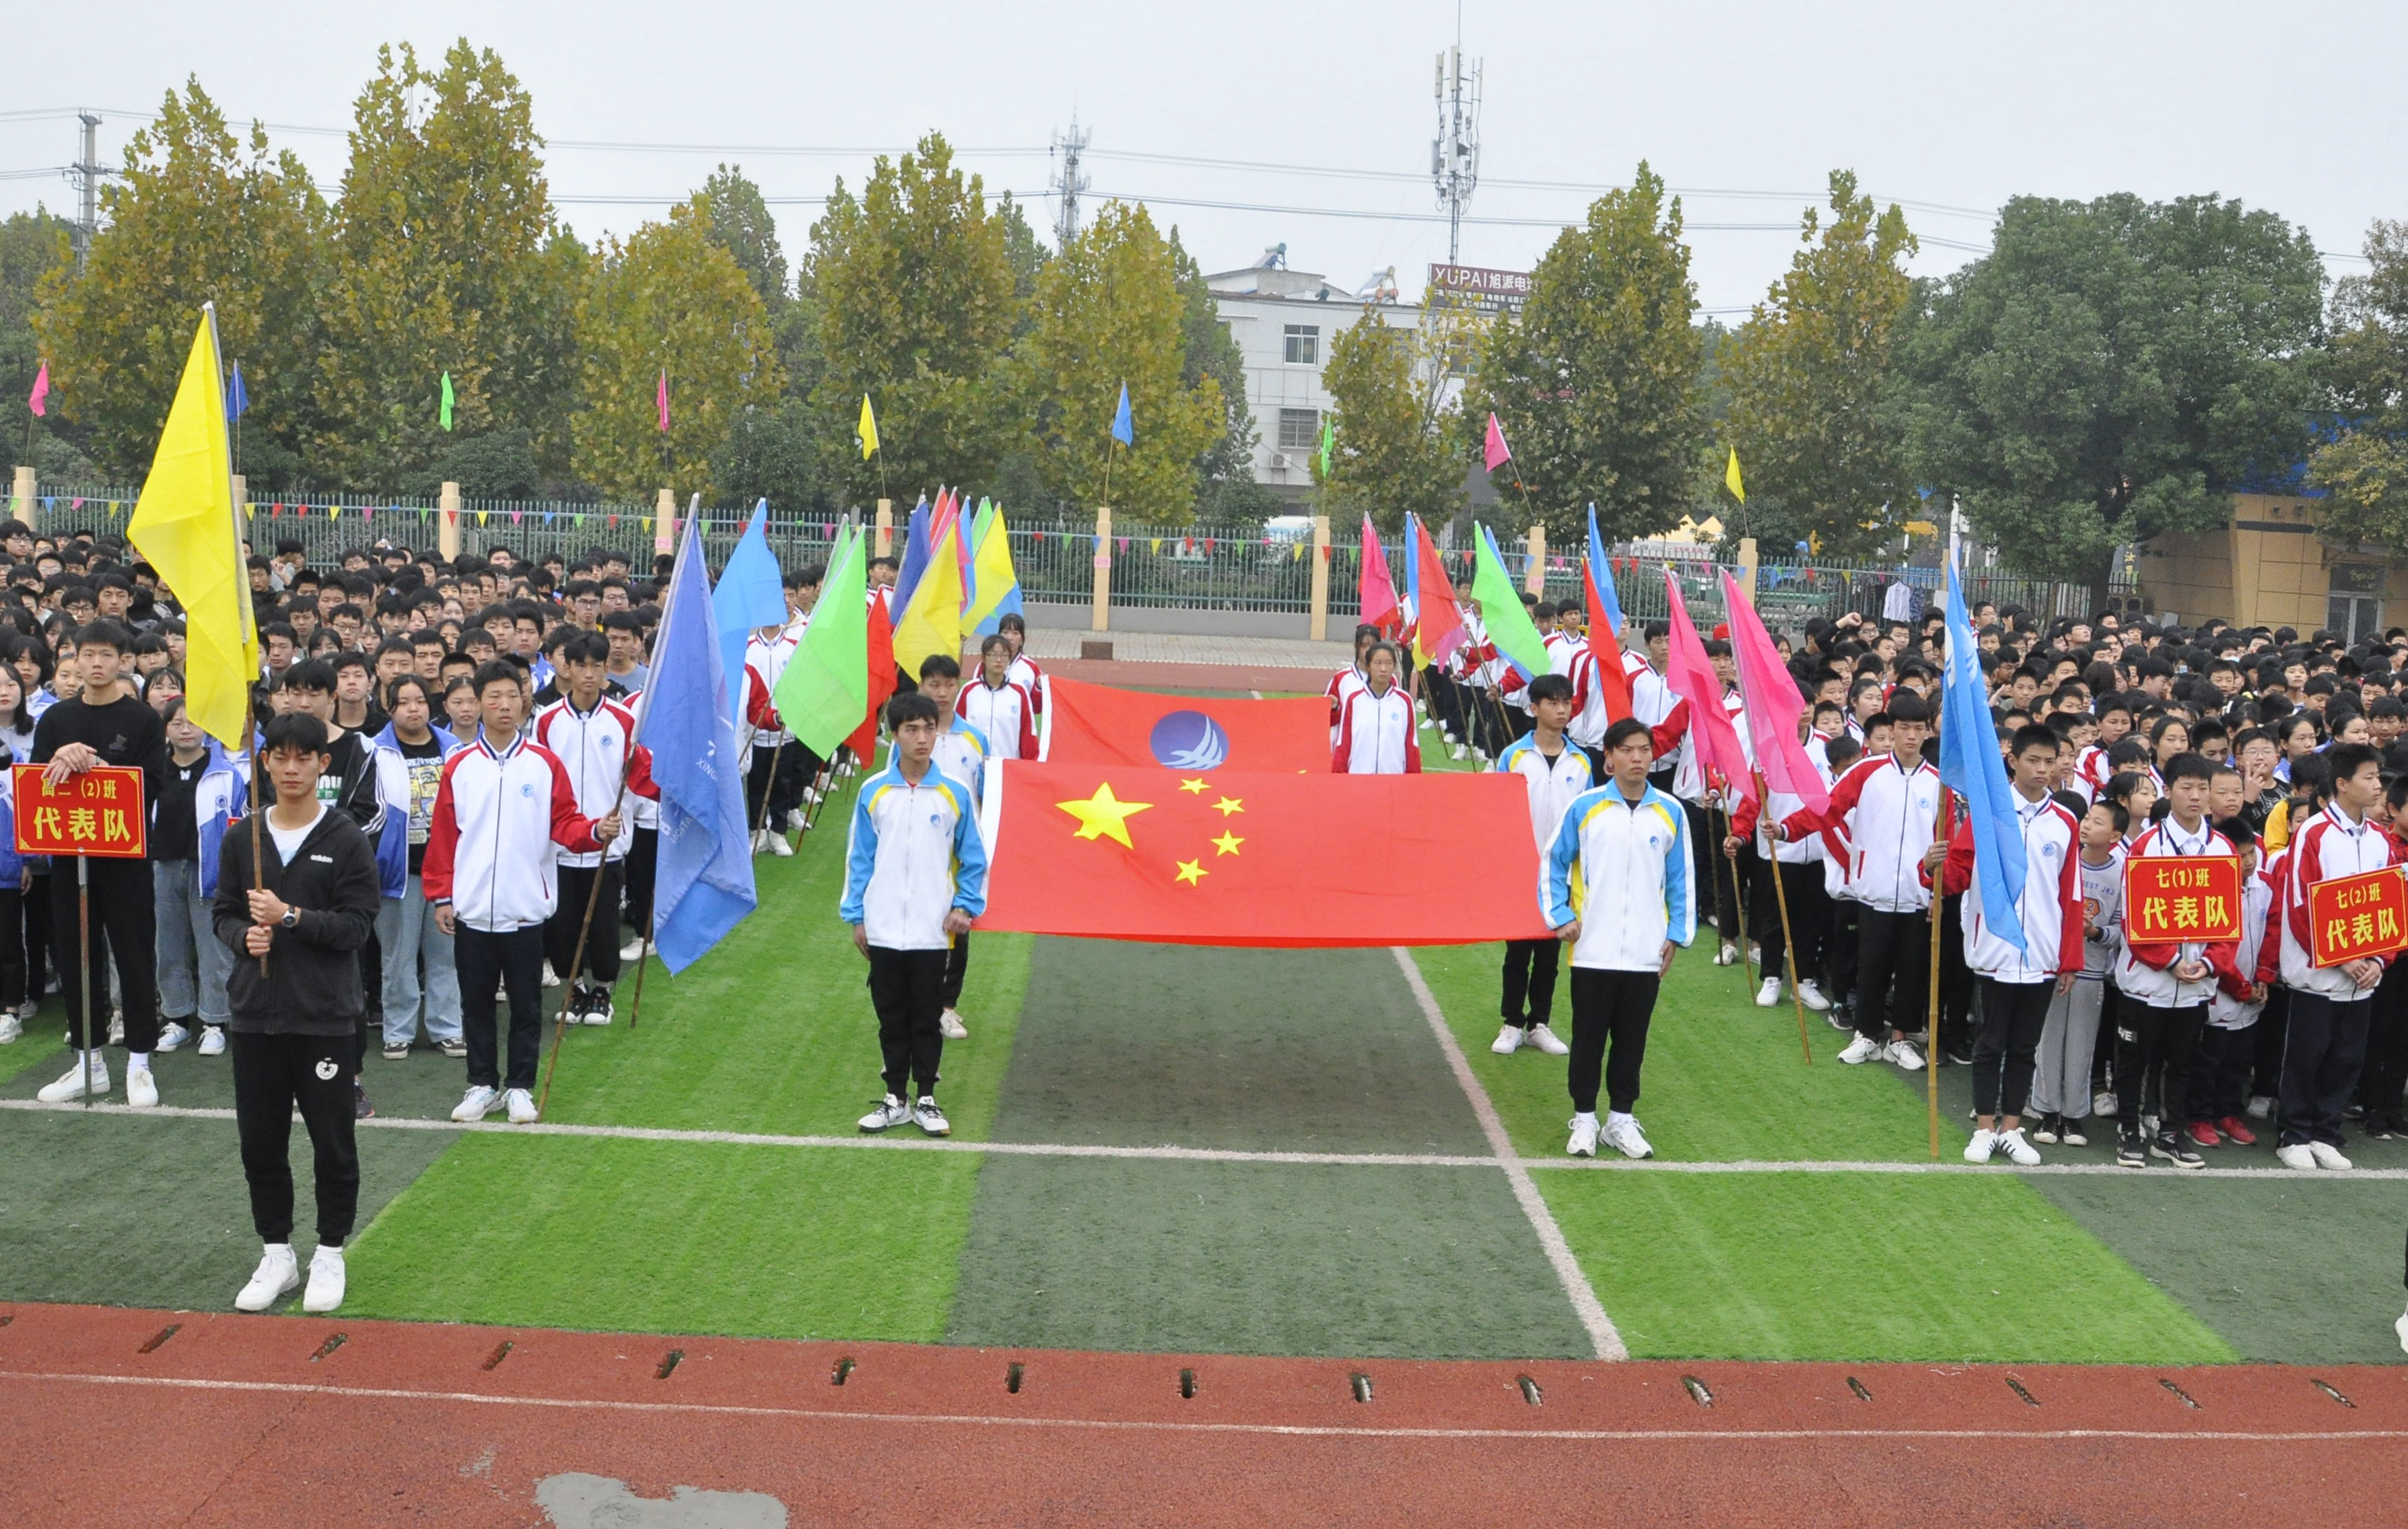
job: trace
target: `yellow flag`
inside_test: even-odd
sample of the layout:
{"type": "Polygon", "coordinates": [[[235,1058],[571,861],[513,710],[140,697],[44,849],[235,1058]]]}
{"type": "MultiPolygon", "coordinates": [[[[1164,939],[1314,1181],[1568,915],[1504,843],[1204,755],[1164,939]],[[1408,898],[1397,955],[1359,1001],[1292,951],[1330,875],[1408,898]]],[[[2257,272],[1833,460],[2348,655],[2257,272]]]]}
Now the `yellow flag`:
{"type": "Polygon", "coordinates": [[[1740,464],[1737,457],[1735,446],[1730,449],[1724,482],[1736,499],[1744,504],[1745,498],[1740,464]]]}
{"type": "Polygon", "coordinates": [[[864,394],[857,429],[863,459],[867,460],[879,448],[879,436],[869,397],[864,394]]]}
{"type": "Polygon", "coordinates": [[[984,536],[973,548],[973,565],[976,585],[970,607],[963,612],[964,625],[984,632],[1008,598],[1019,594],[1016,571],[1010,554],[1007,528],[1000,510],[994,512],[984,536]]]}
{"type": "Polygon", "coordinates": [[[251,714],[250,686],[259,677],[259,645],[232,491],[231,469],[213,305],[205,305],[191,352],[127,532],[133,545],[180,601],[186,616],[185,693],[188,714],[207,733],[231,747],[244,746],[251,714]]]}
{"type": "Polygon", "coordinates": [[[964,641],[962,612],[964,602],[959,553],[954,542],[960,526],[957,519],[939,541],[892,634],[893,650],[897,665],[907,674],[917,676],[922,662],[930,656],[939,654],[959,659],[964,641]]]}

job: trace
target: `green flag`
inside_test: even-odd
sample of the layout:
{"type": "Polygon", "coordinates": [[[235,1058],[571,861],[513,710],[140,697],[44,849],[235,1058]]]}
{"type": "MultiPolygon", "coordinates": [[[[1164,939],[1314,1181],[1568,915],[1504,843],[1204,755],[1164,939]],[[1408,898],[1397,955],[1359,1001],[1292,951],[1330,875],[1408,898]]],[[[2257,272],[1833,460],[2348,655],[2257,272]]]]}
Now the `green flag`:
{"type": "Polygon", "coordinates": [[[1319,449],[1319,465],[1321,477],[1325,482],[1329,477],[1334,442],[1334,414],[1324,414],[1319,449]]]}
{"type": "Polygon", "coordinates": [[[1480,526],[1475,574],[1470,595],[1478,602],[1489,642],[1532,677],[1551,671],[1550,656],[1503,563],[1488,528],[1480,526]]]}
{"type": "Polygon", "coordinates": [[[861,726],[868,709],[867,573],[863,534],[850,527],[836,551],[810,621],[772,695],[782,722],[803,745],[825,758],[861,726]]]}
{"type": "Polygon", "coordinates": [[[453,428],[454,389],[447,369],[441,376],[439,410],[439,427],[448,432],[453,428]]]}

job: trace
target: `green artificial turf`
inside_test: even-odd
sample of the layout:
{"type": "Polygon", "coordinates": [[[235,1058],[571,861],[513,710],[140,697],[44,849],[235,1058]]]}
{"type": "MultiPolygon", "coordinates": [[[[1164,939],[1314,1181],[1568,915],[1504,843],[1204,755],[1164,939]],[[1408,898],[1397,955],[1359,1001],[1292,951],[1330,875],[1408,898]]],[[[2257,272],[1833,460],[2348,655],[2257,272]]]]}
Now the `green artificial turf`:
{"type": "MultiPolygon", "coordinates": [[[[7,1166],[0,1175],[0,1297],[225,1311],[260,1258],[233,1120],[13,1110],[0,1116],[0,1145],[7,1166]]],[[[457,1132],[359,1131],[362,1180],[357,1224],[362,1226],[444,1150],[457,1132]]],[[[311,1154],[306,1132],[294,1125],[290,1154],[296,1186],[294,1242],[305,1257],[316,1240],[311,1154]]]]}
{"type": "Polygon", "coordinates": [[[777,1147],[566,1137],[471,1134],[428,1169],[356,1240],[345,1313],[369,1317],[635,1331],[929,1341],[942,1337],[979,1161],[975,1154],[777,1147]]]}
{"type": "MultiPolygon", "coordinates": [[[[1836,1059],[1850,1039],[1810,1010],[1806,1028],[1815,1060],[1802,1062],[1796,1015],[1787,1003],[1759,1010],[1742,989],[1742,970],[1711,964],[1712,930],[1680,955],[1664,981],[1651,1025],[1637,1113],[1660,1158],[1682,1161],[1928,1161],[1929,1135],[1920,1074],[1909,1084],[1888,1064],[1842,1065],[1836,1059]]],[[[1564,1060],[1526,1047],[1508,1057],[1488,1050],[1499,1028],[1501,945],[1421,947],[1415,959],[1483,1086],[1496,1103],[1517,1151],[1533,1157],[1561,1154],[1570,1110],[1564,1060]]],[[[1559,972],[1553,1027],[1568,1042],[1570,1032],[1569,965],[1559,972]]],[[[1960,1153],[1967,1138],[1962,1114],[1942,1110],[1942,1151],[1960,1153]]]]}
{"type": "Polygon", "coordinates": [[[2235,1360],[2234,1348],[2020,1179],[2008,1176],[1796,1173],[1700,1174],[1550,1170],[1534,1176],[1573,1250],[1634,1356],[1782,1360],[2197,1363],[2235,1360]]]}

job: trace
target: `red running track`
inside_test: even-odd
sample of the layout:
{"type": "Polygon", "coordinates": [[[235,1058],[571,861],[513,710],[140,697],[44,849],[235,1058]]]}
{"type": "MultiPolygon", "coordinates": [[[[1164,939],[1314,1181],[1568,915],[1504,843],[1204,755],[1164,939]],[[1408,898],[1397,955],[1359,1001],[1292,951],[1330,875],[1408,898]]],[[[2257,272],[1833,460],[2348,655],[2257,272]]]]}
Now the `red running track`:
{"type": "Polygon", "coordinates": [[[1607,1522],[1699,1525],[2198,1525],[2322,1519],[2382,1524],[2408,1495],[2408,1371],[2372,1367],[2120,1367],[1426,1362],[1190,1357],[658,1336],[44,1305],[0,1307],[0,1523],[20,1526],[312,1523],[527,1526],[548,1522],[535,1489],[558,1473],[584,1471],[662,1499],[680,1487],[774,1495],[798,1524],[1380,1525],[1607,1522]]]}

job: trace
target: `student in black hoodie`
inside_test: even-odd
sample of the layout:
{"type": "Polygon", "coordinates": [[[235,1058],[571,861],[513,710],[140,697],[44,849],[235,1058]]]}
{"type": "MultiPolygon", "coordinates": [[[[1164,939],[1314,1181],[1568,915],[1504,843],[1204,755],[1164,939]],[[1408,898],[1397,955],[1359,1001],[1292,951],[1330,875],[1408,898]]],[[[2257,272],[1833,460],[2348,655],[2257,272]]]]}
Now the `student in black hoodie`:
{"type": "Polygon", "coordinates": [[[357,956],[373,925],[381,888],[370,841],[351,817],[319,800],[319,782],[330,762],[324,724],[303,712],[272,718],[259,738],[260,759],[276,795],[261,827],[265,884],[255,873],[249,819],[237,820],[225,832],[212,912],[215,933],[236,955],[228,988],[236,1124],[256,1230],[264,1242],[264,1258],[235,1303],[240,1310],[265,1310],[301,1282],[291,1242],[294,1189],[288,1155],[291,1115],[300,1113],[314,1148],[318,1238],[303,1307],[320,1313],[339,1306],[346,1284],[342,1249],[355,1220],[359,1181],[351,1076],[366,1002],[357,956]]]}
{"type": "MultiPolygon", "coordinates": [[[[325,660],[312,659],[294,664],[280,680],[276,699],[280,712],[314,715],[325,728],[327,765],[317,785],[318,801],[347,815],[373,839],[382,827],[383,808],[378,786],[371,735],[344,728],[337,720],[338,683],[334,666],[325,660]]],[[[367,1029],[381,1027],[381,951],[372,932],[359,953],[362,978],[368,999],[352,1068],[357,1118],[374,1115],[359,1075],[366,1055],[367,1029]]]]}

